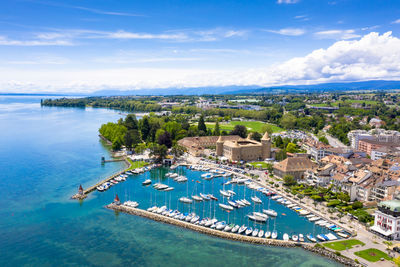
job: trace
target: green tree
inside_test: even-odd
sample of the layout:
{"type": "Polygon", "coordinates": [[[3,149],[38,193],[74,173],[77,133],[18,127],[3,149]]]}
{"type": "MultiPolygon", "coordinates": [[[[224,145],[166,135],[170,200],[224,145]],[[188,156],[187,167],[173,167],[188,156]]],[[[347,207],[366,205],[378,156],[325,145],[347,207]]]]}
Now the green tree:
{"type": "Polygon", "coordinates": [[[147,147],[145,143],[142,143],[138,144],[135,148],[135,152],[138,154],[142,154],[147,148],[147,147]]]}
{"type": "Polygon", "coordinates": [[[297,183],[295,179],[292,175],[286,175],[283,177],[284,185],[288,186],[293,185],[295,185],[297,183]]]}
{"type": "Polygon", "coordinates": [[[277,161],[281,161],[287,158],[286,150],[284,149],[280,149],[277,153],[276,151],[275,158],[277,161]]]}
{"type": "Polygon", "coordinates": [[[319,141],[327,145],[329,144],[329,143],[328,139],[324,136],[321,136],[319,139],[319,141]]]}
{"type": "Polygon", "coordinates": [[[170,133],[168,131],[164,131],[164,133],[158,136],[158,144],[160,145],[164,145],[168,148],[171,148],[172,144],[172,141],[170,133]]]}
{"type": "Polygon", "coordinates": [[[271,125],[269,124],[264,124],[262,127],[262,133],[268,132],[269,135],[272,135],[273,131],[273,129],[271,125]]]}
{"type": "Polygon", "coordinates": [[[230,134],[233,135],[238,135],[243,138],[246,138],[247,136],[247,128],[245,126],[241,125],[235,125],[234,129],[232,130],[230,134]]]}
{"type": "Polygon", "coordinates": [[[363,203],[359,201],[355,201],[352,205],[352,208],[355,210],[363,208],[363,203]]]}
{"type": "Polygon", "coordinates": [[[156,157],[156,162],[160,164],[167,155],[168,148],[164,145],[160,145],[156,144],[153,143],[150,147],[150,155],[156,157]]]}
{"type": "Polygon", "coordinates": [[[294,129],[296,124],[296,118],[293,114],[289,113],[287,113],[283,115],[281,119],[281,124],[283,128],[288,129],[294,129]]]}
{"type": "Polygon", "coordinates": [[[253,132],[251,135],[251,139],[259,142],[261,141],[262,135],[258,132],[253,132]]]}
{"type": "Polygon", "coordinates": [[[174,145],[171,150],[171,153],[176,157],[178,157],[183,155],[185,150],[184,147],[183,147],[179,145],[174,145]]]}
{"type": "Polygon", "coordinates": [[[287,148],[286,146],[286,151],[290,153],[294,153],[297,152],[297,148],[296,144],[292,143],[288,143],[287,148]]]}
{"type": "Polygon", "coordinates": [[[144,140],[148,140],[151,128],[148,117],[146,116],[145,115],[141,121],[140,119],[140,130],[142,135],[142,139],[144,140]]]}
{"type": "Polygon", "coordinates": [[[276,147],[278,148],[282,148],[282,149],[284,148],[284,144],[281,136],[278,135],[278,136],[274,138],[274,142],[276,147]]]}
{"type": "Polygon", "coordinates": [[[204,115],[202,114],[199,119],[198,124],[198,130],[199,132],[203,132],[204,134],[207,133],[207,129],[206,125],[204,121],[204,115]]]}
{"type": "Polygon", "coordinates": [[[221,134],[220,131],[219,121],[217,120],[215,124],[214,133],[212,133],[216,136],[219,136],[221,134]]]}
{"type": "Polygon", "coordinates": [[[138,130],[138,122],[135,115],[133,114],[128,114],[125,119],[124,126],[125,124],[125,127],[129,130],[138,130]]]}

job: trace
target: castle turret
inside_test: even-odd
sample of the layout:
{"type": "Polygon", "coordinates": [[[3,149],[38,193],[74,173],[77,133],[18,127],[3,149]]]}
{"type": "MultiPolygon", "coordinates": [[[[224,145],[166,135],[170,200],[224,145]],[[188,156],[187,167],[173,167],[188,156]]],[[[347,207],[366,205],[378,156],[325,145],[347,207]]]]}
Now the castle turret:
{"type": "Polygon", "coordinates": [[[217,156],[223,156],[223,149],[224,141],[222,140],[222,136],[219,136],[219,137],[216,143],[216,152],[217,156]]]}
{"type": "Polygon", "coordinates": [[[265,133],[261,140],[262,148],[262,158],[264,159],[271,158],[271,140],[269,136],[268,132],[265,132],[265,133]]]}

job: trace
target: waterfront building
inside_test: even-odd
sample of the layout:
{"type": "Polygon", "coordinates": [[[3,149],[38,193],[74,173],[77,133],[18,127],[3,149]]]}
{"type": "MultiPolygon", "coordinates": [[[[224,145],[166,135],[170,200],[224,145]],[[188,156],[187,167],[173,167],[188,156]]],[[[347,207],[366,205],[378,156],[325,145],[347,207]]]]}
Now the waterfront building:
{"type": "Polygon", "coordinates": [[[380,155],[378,149],[384,148],[388,151],[391,150],[400,152],[400,143],[398,142],[384,142],[375,140],[365,139],[361,139],[363,140],[359,140],[358,149],[363,152],[366,152],[372,159],[372,152],[374,151],[378,151],[378,153],[376,152],[374,153],[374,157],[378,156],[378,157],[382,155],[381,153],[380,155]]]}
{"type": "Polygon", "coordinates": [[[249,137],[245,139],[231,140],[224,140],[222,136],[217,140],[216,145],[216,150],[217,156],[224,157],[231,161],[246,161],[263,160],[271,158],[271,139],[266,131],[260,142],[250,139],[249,137]]]}
{"type": "Polygon", "coordinates": [[[303,178],[306,171],[310,169],[313,169],[316,165],[316,164],[306,157],[289,157],[282,161],[274,164],[274,175],[280,178],[282,178],[287,175],[292,175],[295,179],[299,180],[303,178]]]}
{"type": "Polygon", "coordinates": [[[213,136],[191,137],[186,137],[178,141],[178,144],[186,149],[188,153],[194,156],[199,156],[203,155],[204,149],[209,148],[215,148],[217,140],[220,138],[224,141],[236,141],[240,139],[241,139],[241,137],[237,135],[230,135],[226,136],[213,136]]]}
{"type": "Polygon", "coordinates": [[[374,214],[375,218],[373,227],[370,228],[370,230],[387,239],[394,240],[400,240],[400,200],[394,199],[396,200],[386,201],[380,202],[377,209],[374,214]]]}

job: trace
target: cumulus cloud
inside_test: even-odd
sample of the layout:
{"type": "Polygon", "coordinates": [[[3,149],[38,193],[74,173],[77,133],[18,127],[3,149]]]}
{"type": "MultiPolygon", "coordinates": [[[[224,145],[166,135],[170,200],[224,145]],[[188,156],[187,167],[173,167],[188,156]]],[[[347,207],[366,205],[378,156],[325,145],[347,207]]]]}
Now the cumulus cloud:
{"type": "Polygon", "coordinates": [[[35,90],[40,87],[42,91],[56,90],[73,92],[82,91],[88,92],[107,88],[130,89],[180,87],[215,86],[242,85],[256,85],[265,86],[289,84],[314,84],[328,82],[357,81],[382,79],[391,80],[400,80],[400,39],[393,36],[391,32],[381,34],[372,32],[357,40],[345,40],[337,41],[328,48],[315,50],[306,56],[294,58],[282,63],[267,67],[240,71],[213,69],[156,68],[125,68],[81,70],[76,68],[69,70],[15,70],[9,67],[0,70],[0,88],[5,88],[15,92],[35,90]]]}

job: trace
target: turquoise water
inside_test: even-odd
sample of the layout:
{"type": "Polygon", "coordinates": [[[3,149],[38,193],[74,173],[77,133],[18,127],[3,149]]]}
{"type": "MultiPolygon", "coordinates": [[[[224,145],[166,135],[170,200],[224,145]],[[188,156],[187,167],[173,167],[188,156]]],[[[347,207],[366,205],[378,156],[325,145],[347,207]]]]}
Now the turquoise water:
{"type": "Polygon", "coordinates": [[[22,97],[0,96],[0,262],[0,266],[191,266],[242,266],[246,265],[263,266],[338,266],[336,263],[303,250],[258,246],[223,240],[126,214],[117,214],[104,208],[105,204],[111,202],[116,192],[131,199],[140,194],[139,186],[134,186],[134,182],[145,177],[133,178],[103,193],[95,192],[82,203],[68,199],[75,192],[80,183],[86,187],[122,168],[122,163],[99,164],[101,156],[109,157],[107,149],[98,139],[97,130],[102,123],[109,121],[115,121],[121,116],[115,111],[103,109],[89,109],[40,107],[38,97],[22,97]]]}
{"type": "Polygon", "coordinates": [[[112,199],[117,193],[122,201],[133,200],[139,202],[140,208],[146,209],[155,205],[159,207],[164,205],[171,209],[177,209],[182,212],[194,212],[202,218],[207,217],[240,225],[246,225],[254,228],[273,231],[275,228],[278,233],[278,239],[282,239],[283,233],[294,234],[311,234],[314,236],[331,232],[328,228],[318,226],[313,223],[308,221],[304,216],[299,216],[298,213],[255,190],[249,189],[247,186],[234,184],[224,185],[230,178],[219,177],[211,180],[205,180],[200,177],[204,172],[195,171],[184,167],[180,167],[174,170],[163,168],[154,169],[149,172],[143,174],[130,176],[126,181],[110,188],[105,192],[99,192],[93,193],[103,199],[112,199]],[[228,204],[226,199],[220,194],[220,190],[231,190],[237,193],[232,199],[241,199],[246,198],[252,205],[234,210],[229,212],[220,208],[217,203],[223,203],[228,204]],[[272,217],[265,223],[256,223],[248,219],[247,215],[251,214],[254,210],[262,213],[262,209],[274,209],[278,214],[277,218],[272,217]],[[199,193],[212,194],[218,198],[218,201],[193,202],[192,204],[186,204],[179,202],[179,198],[185,196],[190,198],[193,195],[199,195],[199,193]],[[141,183],[148,178],[152,179],[153,183],[160,182],[175,188],[173,191],[157,191],[151,186],[142,186],[141,183]],[[165,177],[166,172],[175,172],[188,178],[188,182],[184,183],[177,183],[171,178],[165,177]],[[262,204],[254,204],[251,200],[251,196],[256,196],[262,200],[262,204]]]}

